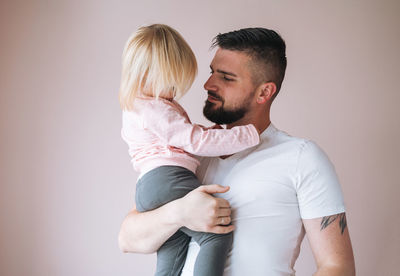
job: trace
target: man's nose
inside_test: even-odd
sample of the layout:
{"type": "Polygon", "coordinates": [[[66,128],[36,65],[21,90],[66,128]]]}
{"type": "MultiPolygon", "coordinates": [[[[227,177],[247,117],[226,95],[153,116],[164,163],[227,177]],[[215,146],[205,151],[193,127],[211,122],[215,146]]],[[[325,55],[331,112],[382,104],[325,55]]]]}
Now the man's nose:
{"type": "Polygon", "coordinates": [[[205,83],[204,85],[204,89],[208,91],[208,90],[215,91],[216,91],[216,86],[213,80],[213,75],[211,75],[205,83]]]}

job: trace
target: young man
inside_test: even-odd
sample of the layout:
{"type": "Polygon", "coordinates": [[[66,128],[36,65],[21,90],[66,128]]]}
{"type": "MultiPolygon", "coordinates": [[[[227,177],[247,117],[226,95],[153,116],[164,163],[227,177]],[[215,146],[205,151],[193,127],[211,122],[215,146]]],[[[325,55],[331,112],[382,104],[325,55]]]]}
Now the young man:
{"type": "MultiPolygon", "coordinates": [[[[138,213],[134,208],[123,222],[119,238],[121,249],[126,252],[154,252],[174,233],[183,226],[199,232],[227,233],[235,228],[233,247],[226,264],[225,275],[294,275],[293,267],[298,256],[301,242],[306,232],[318,267],[315,275],[355,275],[354,260],[346,220],[342,194],[333,166],[320,148],[313,141],[292,137],[277,129],[270,123],[270,107],[279,90],[284,77],[286,66],[285,43],[275,31],[261,28],[249,28],[218,35],[213,42],[218,48],[211,64],[211,75],[203,87],[209,92],[203,114],[210,120],[218,124],[226,124],[228,128],[251,123],[260,131],[261,144],[253,148],[224,158],[212,158],[204,160],[197,173],[204,185],[181,198],[150,212],[138,213]],[[221,193],[213,198],[213,193],[221,193]]],[[[186,265],[182,275],[190,275],[191,264],[196,257],[196,248],[193,243],[189,249],[186,265]]]]}

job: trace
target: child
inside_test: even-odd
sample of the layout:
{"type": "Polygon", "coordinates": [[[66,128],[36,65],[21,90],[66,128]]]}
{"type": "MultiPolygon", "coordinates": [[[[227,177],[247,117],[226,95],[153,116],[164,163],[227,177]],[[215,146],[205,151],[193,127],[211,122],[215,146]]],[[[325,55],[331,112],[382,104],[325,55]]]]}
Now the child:
{"type": "MultiPolygon", "coordinates": [[[[123,52],[121,85],[119,98],[123,112],[122,138],[127,142],[134,169],[141,173],[136,186],[136,209],[141,212],[154,209],[168,202],[184,196],[201,184],[194,175],[199,162],[192,154],[203,156],[218,156],[232,154],[259,144],[259,134],[253,125],[240,126],[229,129],[209,129],[191,123],[185,111],[175,100],[183,95],[190,87],[197,72],[197,63],[192,50],[178,32],[166,25],[156,24],[139,28],[128,40],[123,52]]],[[[219,276],[223,274],[225,261],[232,242],[232,234],[213,234],[193,231],[183,227],[158,249],[156,275],[180,275],[186,256],[190,236],[200,245],[200,252],[196,260],[194,271],[194,276],[219,276]]]]}

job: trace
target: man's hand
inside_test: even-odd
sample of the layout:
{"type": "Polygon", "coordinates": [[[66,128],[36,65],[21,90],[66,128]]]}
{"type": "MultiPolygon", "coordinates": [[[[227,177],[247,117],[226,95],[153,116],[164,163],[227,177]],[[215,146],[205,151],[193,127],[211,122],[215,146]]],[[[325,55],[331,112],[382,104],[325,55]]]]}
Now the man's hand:
{"type": "Polygon", "coordinates": [[[123,252],[150,253],[156,252],[162,244],[181,227],[185,226],[195,231],[209,232],[221,234],[230,232],[234,230],[233,225],[228,225],[231,221],[230,216],[231,212],[229,204],[226,200],[214,197],[210,194],[217,193],[223,193],[228,191],[230,187],[225,187],[218,185],[205,185],[193,190],[184,197],[170,202],[156,209],[149,211],[140,213],[134,207],[128,214],[122,223],[119,235],[119,246],[123,252]]]}
{"type": "Polygon", "coordinates": [[[226,187],[213,184],[215,185],[205,185],[201,186],[187,194],[186,196],[178,200],[179,204],[177,205],[181,220],[180,224],[194,231],[207,232],[222,234],[230,232],[234,230],[234,225],[229,225],[231,221],[231,211],[229,203],[227,200],[220,198],[214,197],[210,194],[219,193],[224,193],[228,191],[230,187],[226,187]]]}

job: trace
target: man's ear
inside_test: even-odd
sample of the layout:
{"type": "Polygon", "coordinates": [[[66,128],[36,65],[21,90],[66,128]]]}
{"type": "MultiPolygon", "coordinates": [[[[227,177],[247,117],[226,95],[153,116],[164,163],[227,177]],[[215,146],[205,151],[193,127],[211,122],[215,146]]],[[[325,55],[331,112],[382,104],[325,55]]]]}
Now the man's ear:
{"type": "Polygon", "coordinates": [[[276,92],[277,88],[275,83],[271,82],[261,84],[258,88],[257,99],[256,98],[257,103],[262,104],[272,99],[273,96],[276,92]]]}

